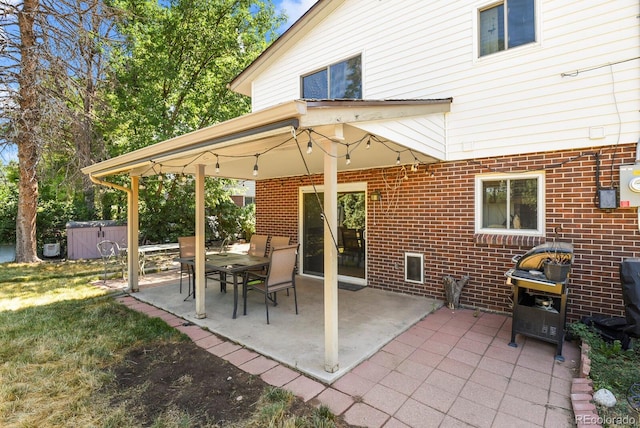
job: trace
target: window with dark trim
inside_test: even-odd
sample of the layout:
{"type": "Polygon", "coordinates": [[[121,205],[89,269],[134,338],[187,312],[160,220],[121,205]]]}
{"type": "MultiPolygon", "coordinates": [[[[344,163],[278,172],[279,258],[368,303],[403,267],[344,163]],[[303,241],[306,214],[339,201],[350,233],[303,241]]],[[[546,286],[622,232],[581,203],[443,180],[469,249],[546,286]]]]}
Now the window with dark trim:
{"type": "Polygon", "coordinates": [[[479,11],[479,57],[530,43],[536,42],[535,7],[535,0],[506,0],[479,11]]]}
{"type": "Polygon", "coordinates": [[[361,56],[359,55],[331,65],[327,67],[302,77],[302,93],[301,95],[303,99],[362,99],[362,85],[361,56]]]}

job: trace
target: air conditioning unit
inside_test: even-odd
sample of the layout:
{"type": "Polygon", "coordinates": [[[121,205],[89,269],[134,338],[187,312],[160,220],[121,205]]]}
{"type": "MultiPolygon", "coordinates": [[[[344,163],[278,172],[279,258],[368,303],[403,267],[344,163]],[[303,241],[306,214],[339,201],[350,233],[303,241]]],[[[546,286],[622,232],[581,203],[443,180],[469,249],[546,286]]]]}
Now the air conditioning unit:
{"type": "Polygon", "coordinates": [[[44,244],[43,252],[43,256],[46,257],[56,257],[60,255],[60,243],[50,243],[48,244],[44,244]]]}

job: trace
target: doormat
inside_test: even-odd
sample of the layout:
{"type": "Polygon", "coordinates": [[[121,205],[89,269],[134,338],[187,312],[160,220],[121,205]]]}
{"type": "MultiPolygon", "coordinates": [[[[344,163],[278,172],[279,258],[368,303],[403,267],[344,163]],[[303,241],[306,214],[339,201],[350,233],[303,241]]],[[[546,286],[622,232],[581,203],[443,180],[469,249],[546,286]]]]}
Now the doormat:
{"type": "Polygon", "coordinates": [[[360,290],[366,286],[361,285],[348,283],[342,282],[338,282],[338,288],[341,289],[351,291],[356,291],[360,290]]]}

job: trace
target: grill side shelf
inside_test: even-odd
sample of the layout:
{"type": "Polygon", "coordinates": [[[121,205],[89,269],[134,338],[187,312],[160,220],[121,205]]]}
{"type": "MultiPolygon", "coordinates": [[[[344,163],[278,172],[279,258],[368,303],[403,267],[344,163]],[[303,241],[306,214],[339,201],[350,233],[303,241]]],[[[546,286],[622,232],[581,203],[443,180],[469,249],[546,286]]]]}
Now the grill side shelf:
{"type": "Polygon", "coordinates": [[[547,280],[546,277],[532,274],[530,272],[522,270],[511,269],[504,274],[508,278],[507,283],[513,286],[517,286],[550,293],[560,295],[564,293],[567,281],[559,282],[555,282],[547,280]]]}

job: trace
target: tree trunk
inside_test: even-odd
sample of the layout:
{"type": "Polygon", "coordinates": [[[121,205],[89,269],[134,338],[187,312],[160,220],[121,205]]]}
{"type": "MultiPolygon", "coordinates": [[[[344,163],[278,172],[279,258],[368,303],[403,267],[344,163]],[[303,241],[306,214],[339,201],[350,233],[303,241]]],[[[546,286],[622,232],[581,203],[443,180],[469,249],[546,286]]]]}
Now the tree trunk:
{"type": "Polygon", "coordinates": [[[17,144],[20,175],[18,209],[16,221],[16,262],[35,262],[40,261],[37,255],[36,222],[38,194],[38,179],[37,168],[40,155],[38,146],[36,129],[39,121],[37,79],[37,67],[36,38],[34,32],[34,21],[39,5],[39,0],[24,0],[22,9],[18,14],[18,21],[21,38],[20,54],[21,58],[21,68],[18,80],[19,84],[19,104],[20,116],[17,122],[17,144]]]}

